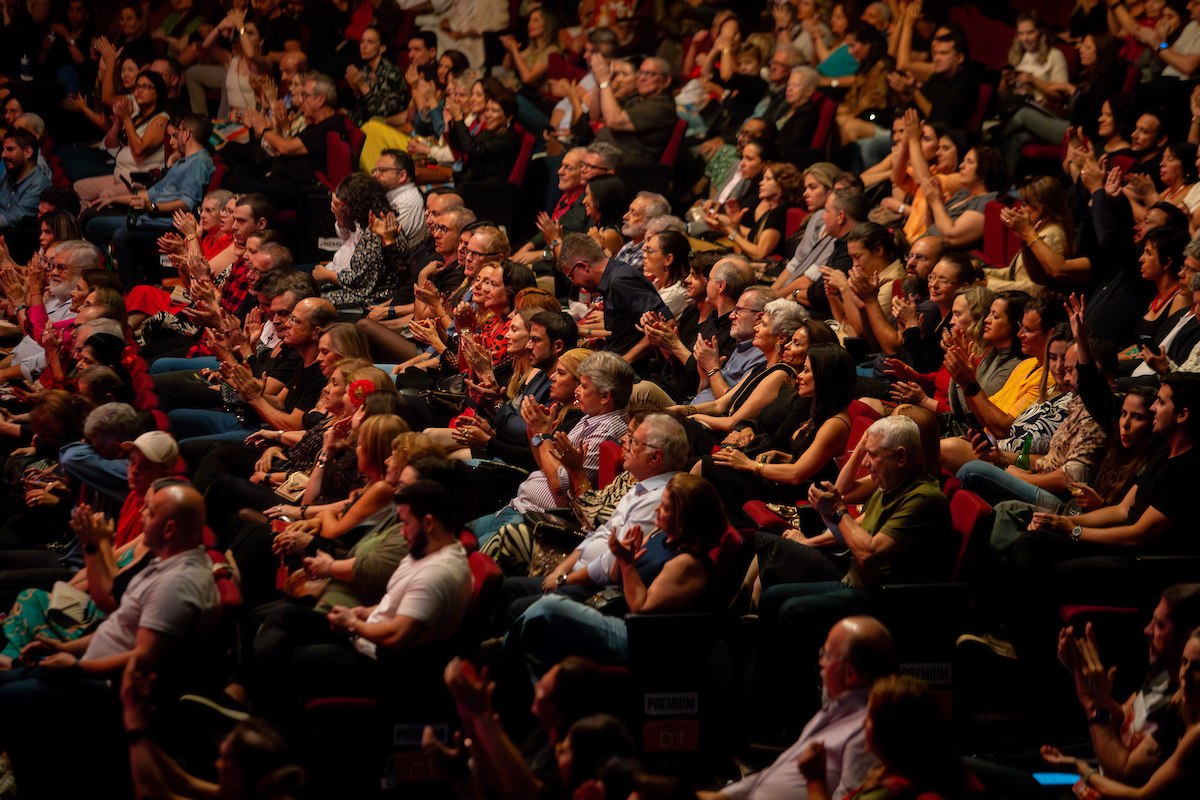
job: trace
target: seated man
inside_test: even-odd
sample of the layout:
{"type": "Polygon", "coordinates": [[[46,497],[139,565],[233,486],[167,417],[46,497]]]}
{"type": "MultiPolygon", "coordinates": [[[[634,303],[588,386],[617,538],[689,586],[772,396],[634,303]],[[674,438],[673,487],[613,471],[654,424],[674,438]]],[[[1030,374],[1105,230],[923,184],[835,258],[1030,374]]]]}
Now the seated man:
{"type": "Polygon", "coordinates": [[[1150,671],[1140,688],[1122,703],[1112,696],[1112,684],[1100,659],[1095,636],[1089,622],[1083,638],[1076,638],[1073,627],[1063,628],[1057,644],[1059,659],[1074,678],[1077,697],[1086,714],[1093,748],[1106,777],[1134,786],[1142,786],[1165,756],[1164,750],[1154,741],[1153,734],[1163,723],[1179,684],[1180,660],[1190,631],[1200,624],[1200,584],[1188,583],[1165,588],[1145,630],[1149,648],[1150,671]]]}
{"type": "MultiPolygon", "coordinates": [[[[607,440],[618,440],[627,434],[626,406],[632,391],[634,372],[628,364],[614,354],[601,352],[587,357],[579,366],[579,386],[575,393],[583,417],[566,436],[566,443],[583,454],[582,472],[589,486],[598,481],[600,442],[607,440]]],[[[564,506],[569,497],[584,490],[575,484],[559,457],[560,447],[553,420],[545,409],[524,411],[529,427],[530,444],[540,468],[529,476],[520,486],[516,495],[508,505],[498,511],[468,523],[482,545],[504,525],[519,523],[527,511],[541,511],[564,506]]]]}
{"type": "Polygon", "coordinates": [[[228,179],[228,187],[235,192],[260,192],[267,195],[277,208],[299,210],[300,187],[316,184],[316,172],[327,169],[327,134],[332,133],[346,136],[345,117],[338,112],[336,83],[327,76],[319,75],[305,83],[300,107],[308,126],[295,137],[284,137],[273,131],[267,116],[256,112],[247,112],[246,117],[253,130],[253,140],[269,144],[278,155],[269,161],[265,172],[249,159],[234,167],[228,179]]]}
{"type": "Polygon", "coordinates": [[[189,661],[194,660],[216,618],[219,600],[210,562],[201,546],[205,514],[204,499],[187,484],[157,482],[147,494],[144,515],[144,541],[157,558],[128,585],[117,611],[101,623],[94,635],[53,653],[44,644],[28,655],[41,659],[36,667],[12,669],[0,678],[0,702],[5,710],[0,726],[0,742],[12,760],[14,772],[25,794],[36,797],[94,796],[121,797],[130,796],[127,745],[122,731],[119,699],[109,681],[118,680],[130,661],[143,673],[158,673],[157,688],[186,681],[189,661]],[[62,770],[56,748],[46,748],[69,718],[90,730],[90,745],[75,754],[73,763],[80,769],[62,770]]]}
{"type": "Polygon", "coordinates": [[[11,128],[4,134],[2,156],[4,167],[4,178],[0,183],[0,228],[13,228],[22,226],[27,220],[31,223],[37,213],[40,195],[50,184],[48,177],[38,168],[36,157],[36,137],[28,131],[20,128],[11,128]]]}
{"type": "Polygon", "coordinates": [[[807,780],[797,767],[798,756],[814,741],[824,745],[827,785],[834,788],[830,800],[841,800],[862,785],[875,759],[868,749],[863,725],[867,709],[867,697],[875,680],[895,673],[898,668],[895,646],[888,630],[873,617],[851,616],[837,621],[829,631],[819,658],[823,701],[821,709],[805,726],[798,740],[779,755],[772,765],[716,792],[697,792],[699,800],[807,800],[807,780]]]}
{"type": "Polygon", "coordinates": [[[1171,555],[1195,552],[1187,520],[1191,489],[1200,460],[1195,444],[1200,438],[1200,376],[1175,372],[1163,378],[1154,407],[1154,432],[1166,440],[1168,449],[1150,461],[1120,504],[1070,516],[1034,512],[1029,530],[1018,537],[1010,549],[1013,560],[1030,588],[1051,593],[1055,607],[1062,602],[1135,602],[1137,587],[1132,579],[1136,555],[1152,553],[1171,555]]]}
{"type": "Polygon", "coordinates": [[[667,63],[657,58],[647,58],[642,61],[637,74],[637,93],[622,101],[618,100],[611,86],[613,74],[611,61],[597,53],[592,56],[592,70],[598,83],[598,98],[590,105],[592,118],[602,120],[605,126],[597,132],[597,139],[617,145],[625,155],[627,164],[653,164],[659,161],[674,131],[678,117],[670,91],[671,73],[667,63]]]}
{"type": "Polygon", "coordinates": [[[910,418],[892,416],[875,421],[866,431],[865,464],[877,487],[857,520],[848,513],[840,492],[830,482],[810,486],[809,501],[820,513],[832,535],[842,539],[852,555],[851,567],[842,581],[784,584],[766,588],[760,601],[760,618],[777,623],[783,639],[802,647],[816,643],[821,630],[834,619],[874,606],[873,591],[886,582],[911,582],[947,578],[955,555],[949,546],[952,527],[948,503],[936,480],[924,473],[919,429],[910,418]]]}
{"type": "Polygon", "coordinates": [[[146,271],[139,261],[142,251],[152,246],[163,233],[174,230],[173,218],[176,211],[191,212],[203,198],[215,169],[208,147],[213,124],[201,115],[190,115],[167,127],[167,135],[171,138],[175,152],[173,159],[159,181],[140,194],[135,190],[133,194],[115,198],[113,202],[126,205],[138,211],[136,228],[129,228],[125,214],[94,217],[88,222],[85,234],[87,238],[102,247],[110,241],[123,286],[127,289],[142,283],[159,283],[157,275],[146,271]]]}
{"type": "Polygon", "coordinates": [[[545,211],[538,215],[539,231],[528,242],[512,255],[512,260],[531,266],[543,262],[554,262],[549,242],[541,228],[559,232],[559,238],[570,233],[586,233],[591,226],[591,222],[584,207],[584,197],[586,189],[583,165],[586,148],[576,147],[564,154],[557,172],[560,197],[548,215],[549,221],[556,224],[548,226],[545,222],[545,211]]]}
{"type": "Polygon", "coordinates": [[[389,581],[384,598],[372,608],[335,606],[327,615],[332,632],[331,641],[300,646],[291,653],[286,670],[257,676],[254,690],[255,702],[274,709],[298,696],[306,697],[335,685],[364,696],[395,693],[395,655],[420,646],[445,642],[456,634],[470,604],[473,582],[466,551],[455,537],[460,526],[453,497],[440,483],[430,480],[420,480],[399,489],[395,496],[396,509],[409,550],[389,581]],[[316,684],[311,680],[314,670],[324,677],[316,684]]]}
{"type": "Polygon", "coordinates": [[[614,562],[609,546],[610,534],[615,531],[622,537],[631,526],[640,525],[645,532],[654,529],[657,509],[664,490],[672,477],[686,465],[689,450],[686,432],[674,417],[664,414],[647,414],[639,426],[623,438],[623,467],[635,482],[617,504],[608,520],[589,533],[577,547],[547,576],[509,578],[505,580],[496,607],[497,629],[507,630],[520,615],[544,593],[555,591],[581,602],[611,582],[609,572],[614,562]]]}
{"type": "Polygon", "coordinates": [[[128,495],[128,459],[123,455],[121,446],[123,442],[135,440],[142,432],[142,421],[136,410],[128,404],[114,402],[100,406],[92,411],[85,420],[84,441],[66,445],[59,452],[59,466],[67,475],[83,484],[92,505],[99,506],[106,501],[111,502],[113,508],[119,508],[128,495]]]}

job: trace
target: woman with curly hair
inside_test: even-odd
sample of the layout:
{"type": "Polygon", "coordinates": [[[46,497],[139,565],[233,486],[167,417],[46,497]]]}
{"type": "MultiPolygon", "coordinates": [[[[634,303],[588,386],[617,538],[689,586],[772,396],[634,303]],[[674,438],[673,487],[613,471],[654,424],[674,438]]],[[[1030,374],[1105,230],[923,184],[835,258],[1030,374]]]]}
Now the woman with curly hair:
{"type": "Polygon", "coordinates": [[[323,285],[323,297],[335,304],[375,305],[390,295],[389,284],[393,282],[396,266],[408,256],[407,239],[397,234],[394,215],[383,187],[373,178],[363,173],[352,173],[340,182],[331,202],[331,208],[337,222],[337,229],[344,242],[328,266],[318,265],[313,272],[313,278],[323,285]]]}
{"type": "Polygon", "coordinates": [[[765,169],[759,190],[759,202],[753,213],[753,221],[749,226],[742,223],[747,209],[726,206],[730,213],[705,216],[705,220],[711,229],[725,232],[732,243],[734,250],[747,256],[753,260],[763,260],[777,252],[785,240],[787,210],[803,201],[804,184],[802,173],[793,165],[775,161],[765,169]]]}

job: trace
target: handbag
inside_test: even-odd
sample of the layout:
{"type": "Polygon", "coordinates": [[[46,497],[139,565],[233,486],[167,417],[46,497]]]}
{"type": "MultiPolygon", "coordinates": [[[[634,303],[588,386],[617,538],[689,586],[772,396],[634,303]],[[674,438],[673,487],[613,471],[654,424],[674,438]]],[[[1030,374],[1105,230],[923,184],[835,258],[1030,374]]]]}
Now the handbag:
{"type": "Polygon", "coordinates": [[[607,586],[594,594],[583,602],[589,606],[599,611],[606,616],[624,616],[629,610],[625,598],[623,588],[619,586],[607,586]]]}
{"type": "Polygon", "coordinates": [[[532,548],[530,557],[529,572],[530,577],[542,577],[549,574],[561,563],[563,559],[581,543],[586,535],[575,522],[549,512],[530,511],[524,514],[524,524],[528,526],[531,533],[532,548]]]}
{"type": "Polygon", "coordinates": [[[281,486],[275,489],[275,493],[286,500],[290,503],[294,503],[300,500],[304,494],[310,477],[307,473],[297,471],[291,473],[281,486]]]}

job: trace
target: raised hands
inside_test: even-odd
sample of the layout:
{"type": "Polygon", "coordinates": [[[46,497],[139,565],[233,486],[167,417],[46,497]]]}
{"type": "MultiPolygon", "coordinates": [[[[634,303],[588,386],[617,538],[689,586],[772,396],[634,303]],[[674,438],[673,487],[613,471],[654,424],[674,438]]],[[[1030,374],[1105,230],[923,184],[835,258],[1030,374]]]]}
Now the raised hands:
{"type": "Polygon", "coordinates": [[[186,237],[197,237],[199,232],[197,219],[193,214],[181,209],[175,212],[172,220],[174,226],[181,236],[186,237]]]}
{"type": "Polygon", "coordinates": [[[103,540],[113,538],[115,529],[114,523],[101,512],[93,512],[89,504],[84,503],[77,506],[72,513],[69,527],[78,539],[85,544],[96,544],[103,540]]]}
{"type": "Polygon", "coordinates": [[[368,222],[371,231],[378,235],[385,246],[395,243],[399,235],[400,225],[394,212],[390,211],[382,215],[378,215],[373,211],[369,211],[368,222]]]}
{"type": "Polygon", "coordinates": [[[639,556],[645,552],[643,545],[644,535],[640,525],[633,525],[628,528],[623,540],[616,529],[611,532],[609,540],[609,550],[619,562],[626,564],[633,564],[639,556]]]}

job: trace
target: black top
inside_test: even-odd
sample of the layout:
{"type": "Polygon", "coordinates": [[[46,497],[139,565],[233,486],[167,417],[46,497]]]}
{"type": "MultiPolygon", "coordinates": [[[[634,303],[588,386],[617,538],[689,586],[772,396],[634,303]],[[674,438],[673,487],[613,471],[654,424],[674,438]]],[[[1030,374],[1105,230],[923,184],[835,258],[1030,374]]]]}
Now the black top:
{"type": "Polygon", "coordinates": [[[622,106],[633,126],[632,131],[615,131],[606,126],[596,133],[596,139],[610,142],[621,148],[625,155],[625,164],[651,164],[660,160],[673,132],[678,119],[673,98],[668,94],[643,98],[637,95],[622,101],[622,106]]]}
{"type": "Polygon", "coordinates": [[[262,40],[261,51],[264,55],[271,52],[281,52],[285,50],[285,44],[289,41],[302,42],[302,30],[300,24],[284,14],[280,15],[272,19],[258,21],[257,26],[262,40]]]}
{"type": "Polygon", "coordinates": [[[271,167],[271,176],[285,180],[298,185],[312,184],[316,181],[315,174],[317,170],[324,170],[327,165],[327,134],[334,133],[345,136],[346,128],[344,115],[336,113],[316,124],[307,127],[297,135],[307,152],[305,154],[292,156],[280,155],[273,160],[271,167]]]}
{"type": "Polygon", "coordinates": [[[326,381],[320,369],[320,362],[316,361],[312,365],[303,366],[294,373],[289,381],[285,383],[287,394],[284,400],[284,413],[290,413],[298,407],[305,412],[311,411],[317,404],[326,381]]]}
{"type": "Polygon", "coordinates": [[[464,155],[464,166],[455,183],[489,180],[508,181],[520,151],[521,139],[511,127],[497,132],[481,129],[473,136],[464,122],[459,120],[450,128],[450,143],[453,148],[464,155]]]}
{"type": "Polygon", "coordinates": [[[653,285],[642,272],[614,259],[610,259],[601,278],[597,291],[604,299],[604,316],[605,328],[610,334],[606,340],[604,349],[623,355],[642,339],[642,335],[636,328],[645,312],[655,311],[670,320],[673,316],[653,285]]]}
{"type": "MultiPolygon", "coordinates": [[[[810,101],[798,108],[783,121],[783,126],[779,127],[775,142],[776,153],[780,160],[795,163],[800,163],[813,157],[811,150],[819,122],[819,108],[810,101]]],[[[785,106],[781,111],[779,119],[783,119],[791,106],[785,106]]]]}
{"type": "Polygon", "coordinates": [[[1184,523],[1191,508],[1192,499],[1190,493],[1194,488],[1194,478],[1200,468],[1200,450],[1194,448],[1172,459],[1167,451],[1150,461],[1136,480],[1137,492],[1126,524],[1135,524],[1148,507],[1153,507],[1173,522],[1171,528],[1146,545],[1145,550],[1166,554],[1196,553],[1197,548],[1193,528],[1184,523]]]}
{"type": "Polygon", "coordinates": [[[930,122],[942,123],[953,128],[965,128],[977,105],[979,86],[965,68],[961,68],[953,75],[932,74],[922,85],[921,92],[932,103],[928,118],[930,122]]]}

